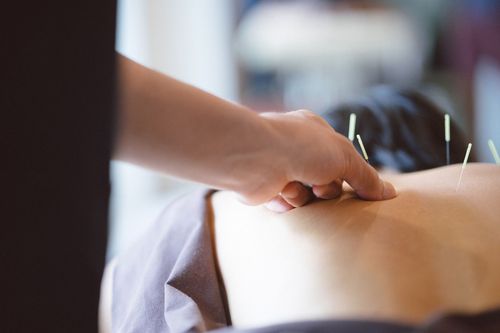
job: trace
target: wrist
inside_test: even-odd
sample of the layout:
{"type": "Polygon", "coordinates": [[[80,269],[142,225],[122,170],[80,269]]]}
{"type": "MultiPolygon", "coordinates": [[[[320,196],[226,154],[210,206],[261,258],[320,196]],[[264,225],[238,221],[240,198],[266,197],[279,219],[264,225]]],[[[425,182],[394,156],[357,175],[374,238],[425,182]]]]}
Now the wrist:
{"type": "Polygon", "coordinates": [[[288,182],[293,180],[292,170],[293,162],[292,157],[294,152],[301,150],[294,150],[291,144],[294,134],[284,120],[285,114],[269,112],[259,114],[259,118],[260,118],[266,131],[267,139],[268,137],[266,146],[268,150],[269,159],[280,173],[284,179],[283,181],[288,182]]]}
{"type": "Polygon", "coordinates": [[[260,114],[252,113],[251,119],[247,118],[245,128],[238,136],[240,138],[239,151],[244,151],[244,154],[236,154],[232,161],[230,174],[234,181],[236,186],[230,189],[241,195],[244,202],[251,204],[260,204],[269,200],[280,192],[287,182],[288,176],[288,157],[286,143],[286,137],[280,128],[279,121],[277,121],[269,114],[260,114]]]}

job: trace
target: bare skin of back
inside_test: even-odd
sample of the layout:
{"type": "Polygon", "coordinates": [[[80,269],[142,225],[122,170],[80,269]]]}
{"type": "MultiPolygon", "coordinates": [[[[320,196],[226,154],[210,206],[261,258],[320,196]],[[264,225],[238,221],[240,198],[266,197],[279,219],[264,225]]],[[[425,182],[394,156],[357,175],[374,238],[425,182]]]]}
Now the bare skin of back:
{"type": "Polygon", "coordinates": [[[398,188],[399,197],[387,201],[371,202],[360,200],[348,189],[339,199],[319,202],[282,214],[275,214],[262,207],[252,207],[241,204],[228,192],[217,192],[211,197],[216,254],[226,289],[233,324],[238,327],[248,327],[303,320],[330,319],[370,319],[412,323],[419,323],[430,315],[447,311],[476,312],[500,306],[500,167],[486,164],[471,164],[466,167],[460,188],[456,191],[461,166],[457,165],[409,174],[383,175],[398,188]]]}

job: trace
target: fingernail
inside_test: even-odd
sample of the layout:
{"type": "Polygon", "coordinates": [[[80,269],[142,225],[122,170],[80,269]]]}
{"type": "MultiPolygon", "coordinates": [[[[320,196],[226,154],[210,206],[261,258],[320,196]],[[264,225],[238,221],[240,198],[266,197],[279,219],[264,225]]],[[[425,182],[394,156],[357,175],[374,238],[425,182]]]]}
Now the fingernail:
{"type": "Polygon", "coordinates": [[[292,208],[294,208],[281,202],[276,200],[271,200],[265,204],[265,207],[270,210],[277,213],[282,213],[286,212],[292,208]]]}
{"type": "Polygon", "coordinates": [[[384,185],[383,194],[383,199],[391,199],[397,196],[397,192],[396,190],[392,184],[386,181],[383,181],[383,187],[384,185]]]}

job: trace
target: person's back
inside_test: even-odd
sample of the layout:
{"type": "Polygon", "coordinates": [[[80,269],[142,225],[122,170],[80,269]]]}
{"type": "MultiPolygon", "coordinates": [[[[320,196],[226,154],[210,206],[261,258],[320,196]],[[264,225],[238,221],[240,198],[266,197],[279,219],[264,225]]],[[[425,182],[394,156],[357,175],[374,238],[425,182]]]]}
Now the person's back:
{"type": "Polygon", "coordinates": [[[478,312],[500,305],[500,184],[500,168],[494,165],[470,164],[466,168],[462,182],[457,192],[456,187],[460,172],[460,165],[407,174],[393,175],[388,178],[398,187],[399,196],[393,200],[377,202],[361,201],[348,192],[337,200],[319,202],[281,215],[272,213],[261,207],[249,207],[241,204],[226,192],[218,192],[212,197],[216,251],[228,298],[231,317],[235,326],[256,326],[276,323],[318,319],[371,319],[413,323],[419,323],[432,314],[445,311],[478,312]]]}

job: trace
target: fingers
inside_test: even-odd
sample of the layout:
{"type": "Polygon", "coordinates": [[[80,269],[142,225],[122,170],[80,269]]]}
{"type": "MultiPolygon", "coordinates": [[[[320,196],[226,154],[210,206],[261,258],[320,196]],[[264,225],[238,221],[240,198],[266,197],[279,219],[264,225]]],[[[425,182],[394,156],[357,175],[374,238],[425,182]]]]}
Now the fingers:
{"type": "Polygon", "coordinates": [[[293,206],[288,203],[279,195],[273,198],[265,204],[266,208],[277,213],[283,213],[288,211],[294,208],[294,206],[293,206]]]}
{"type": "Polygon", "coordinates": [[[310,188],[307,187],[299,182],[294,181],[287,184],[280,194],[283,199],[290,205],[294,207],[299,207],[304,205],[313,199],[313,194],[310,188]]]}
{"type": "Polygon", "coordinates": [[[342,180],[336,180],[331,183],[326,185],[315,185],[311,188],[308,187],[298,182],[292,182],[288,183],[279,195],[275,197],[266,204],[266,207],[271,210],[276,212],[281,213],[291,210],[291,209],[303,206],[309,202],[315,197],[322,199],[333,199],[339,197],[342,192],[342,180]]]}
{"type": "Polygon", "coordinates": [[[360,198],[368,200],[382,200],[394,198],[397,194],[393,185],[380,179],[376,170],[372,167],[361,157],[350,143],[344,147],[345,168],[343,174],[340,178],[326,185],[313,185],[311,189],[296,181],[288,183],[279,195],[273,198],[266,206],[270,210],[280,213],[286,212],[295,208],[300,207],[308,203],[315,197],[322,199],[333,199],[339,197],[342,193],[342,179],[345,179],[355,191],[360,198]]]}
{"type": "Polygon", "coordinates": [[[336,180],[326,185],[315,185],[311,188],[315,196],[322,199],[334,199],[338,197],[342,194],[342,180],[336,180]]]}
{"type": "Polygon", "coordinates": [[[397,193],[393,185],[380,179],[377,171],[366,162],[357,152],[351,144],[344,145],[344,157],[346,162],[343,177],[355,191],[359,197],[368,200],[384,200],[393,198],[397,196],[397,193]]]}
{"type": "Polygon", "coordinates": [[[269,209],[275,212],[281,213],[286,212],[297,207],[300,207],[306,204],[314,198],[314,196],[310,188],[304,185],[299,182],[289,182],[285,187],[278,196],[276,196],[267,203],[266,206],[269,209]]]}

